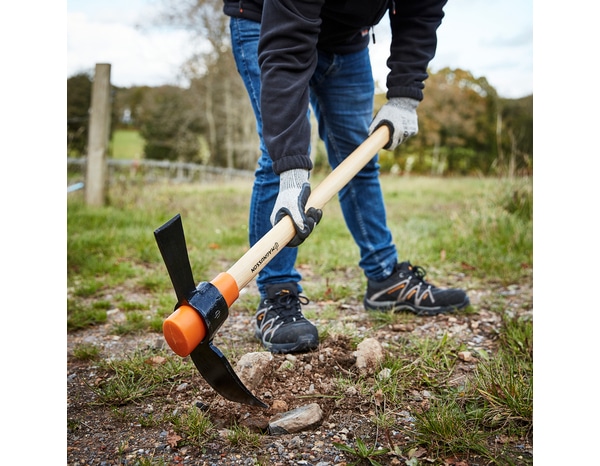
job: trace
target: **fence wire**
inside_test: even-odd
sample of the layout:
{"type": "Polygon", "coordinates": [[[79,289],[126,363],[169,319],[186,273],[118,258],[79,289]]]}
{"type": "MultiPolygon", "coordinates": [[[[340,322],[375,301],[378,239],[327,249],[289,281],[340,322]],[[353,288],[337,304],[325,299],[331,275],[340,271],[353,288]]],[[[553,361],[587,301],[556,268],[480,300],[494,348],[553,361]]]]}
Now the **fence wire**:
{"type": "MultiPolygon", "coordinates": [[[[180,183],[195,182],[227,182],[239,179],[248,179],[254,176],[253,171],[201,165],[192,163],[154,160],[137,160],[107,159],[108,183],[123,182],[140,182],[149,183],[167,180],[180,183]]],[[[68,184],[71,190],[80,189],[86,175],[86,157],[81,158],[67,158],[67,174],[68,184]]]]}

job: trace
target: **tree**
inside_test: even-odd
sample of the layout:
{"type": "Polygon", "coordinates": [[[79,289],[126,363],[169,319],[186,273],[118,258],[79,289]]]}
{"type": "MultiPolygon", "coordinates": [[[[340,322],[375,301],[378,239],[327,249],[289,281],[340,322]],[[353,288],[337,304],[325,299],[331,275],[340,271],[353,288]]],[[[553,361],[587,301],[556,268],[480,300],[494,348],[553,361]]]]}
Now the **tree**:
{"type": "Polygon", "coordinates": [[[229,30],[229,18],[222,13],[223,4],[221,0],[163,0],[163,13],[157,19],[157,23],[183,28],[191,33],[197,44],[197,52],[192,55],[182,67],[182,73],[191,83],[186,97],[193,103],[201,123],[201,136],[207,143],[209,155],[208,163],[219,166],[251,169],[255,167],[259,149],[259,144],[253,110],[233,60],[229,30]]]}
{"type": "Polygon", "coordinates": [[[425,97],[419,107],[420,131],[416,138],[419,146],[420,154],[429,154],[433,171],[438,174],[446,171],[466,173],[475,169],[480,170],[485,169],[480,162],[493,148],[489,142],[490,130],[488,118],[488,97],[495,92],[484,79],[475,79],[470,72],[459,69],[446,68],[430,75],[426,82],[425,97]]]}
{"type": "Polygon", "coordinates": [[[533,169],[533,95],[519,99],[502,99],[501,102],[502,107],[499,116],[501,124],[498,125],[498,139],[504,154],[508,154],[507,159],[503,165],[507,176],[514,176],[518,174],[531,174],[533,169]]]}
{"type": "Polygon", "coordinates": [[[90,75],[86,73],[79,73],[67,79],[67,154],[74,156],[81,156],[85,153],[87,145],[89,114],[91,105],[92,79],[90,75]]]}
{"type": "Polygon", "coordinates": [[[144,101],[147,99],[147,95],[152,93],[155,89],[148,86],[136,86],[129,88],[116,88],[114,103],[115,115],[115,121],[118,126],[126,126],[130,128],[139,129],[140,126],[139,115],[143,110],[144,101]],[[127,113],[129,120],[124,122],[124,117],[127,113]]]}
{"type": "MultiPolygon", "coordinates": [[[[75,157],[87,156],[88,131],[89,120],[92,102],[93,77],[93,73],[88,74],[84,72],[73,75],[67,79],[67,155],[75,157]]],[[[118,122],[118,116],[116,112],[118,108],[114,105],[115,95],[118,94],[118,88],[111,86],[111,119],[110,134],[112,134],[118,122]]]]}
{"type": "MultiPolygon", "coordinates": [[[[440,175],[446,173],[460,173],[503,174],[529,170],[532,164],[532,97],[516,100],[499,98],[496,91],[484,77],[476,78],[466,70],[445,68],[435,73],[430,73],[424,92],[425,97],[418,107],[419,123],[419,133],[402,144],[391,154],[382,152],[382,166],[395,164],[405,169],[409,167],[413,171],[440,175]],[[507,160],[503,154],[511,154],[507,160]]],[[[386,102],[385,95],[378,95],[375,100],[376,110],[386,102]]]]}
{"type": "Polygon", "coordinates": [[[146,141],[144,148],[145,157],[151,159],[196,162],[200,162],[200,146],[199,135],[201,131],[201,125],[194,107],[187,98],[185,90],[174,86],[162,86],[145,94],[145,98],[138,111],[138,119],[140,126],[140,133],[146,141]]]}

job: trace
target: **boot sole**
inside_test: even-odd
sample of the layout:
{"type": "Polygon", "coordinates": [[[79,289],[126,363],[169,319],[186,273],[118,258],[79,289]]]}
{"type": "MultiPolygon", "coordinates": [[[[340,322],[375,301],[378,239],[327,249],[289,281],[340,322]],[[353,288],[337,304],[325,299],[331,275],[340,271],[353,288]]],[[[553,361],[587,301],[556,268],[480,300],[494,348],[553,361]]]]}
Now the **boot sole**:
{"type": "Polygon", "coordinates": [[[461,304],[433,308],[431,307],[419,307],[407,302],[390,302],[392,301],[385,302],[371,301],[366,298],[363,301],[364,306],[367,311],[389,312],[390,311],[396,312],[397,311],[409,311],[420,316],[432,316],[444,313],[450,313],[470,305],[470,301],[468,297],[461,304]]]}

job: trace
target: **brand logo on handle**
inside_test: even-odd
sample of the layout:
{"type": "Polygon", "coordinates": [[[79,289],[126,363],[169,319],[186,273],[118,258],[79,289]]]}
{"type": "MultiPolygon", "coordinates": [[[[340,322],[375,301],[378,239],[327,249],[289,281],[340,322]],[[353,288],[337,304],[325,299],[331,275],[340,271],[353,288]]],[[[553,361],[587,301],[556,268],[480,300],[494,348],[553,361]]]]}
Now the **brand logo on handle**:
{"type": "Polygon", "coordinates": [[[276,242],[274,244],[256,264],[251,268],[251,272],[254,273],[265,261],[269,259],[269,258],[273,253],[279,249],[279,244],[280,243],[276,242]]]}

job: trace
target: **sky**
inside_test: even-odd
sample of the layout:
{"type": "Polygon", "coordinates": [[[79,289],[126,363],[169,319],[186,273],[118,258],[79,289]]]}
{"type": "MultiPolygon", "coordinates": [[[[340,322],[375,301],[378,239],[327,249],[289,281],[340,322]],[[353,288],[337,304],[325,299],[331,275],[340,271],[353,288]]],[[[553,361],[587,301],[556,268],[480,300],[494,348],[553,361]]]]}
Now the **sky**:
{"type": "MultiPolygon", "coordinates": [[[[95,63],[111,63],[111,82],[121,88],[137,85],[186,84],[178,78],[179,67],[191,53],[188,32],[179,30],[162,30],[138,27],[149,23],[160,3],[155,0],[67,0],[67,77],[82,71],[93,71],[95,63]]],[[[430,66],[434,72],[446,67],[463,69],[471,72],[475,78],[485,77],[503,98],[516,98],[531,94],[533,90],[533,0],[450,0],[445,7],[445,17],[438,31],[438,50],[430,66]]],[[[388,55],[390,36],[386,18],[374,28],[376,43],[370,45],[375,80],[384,85],[388,69],[385,63],[388,55]]]]}

